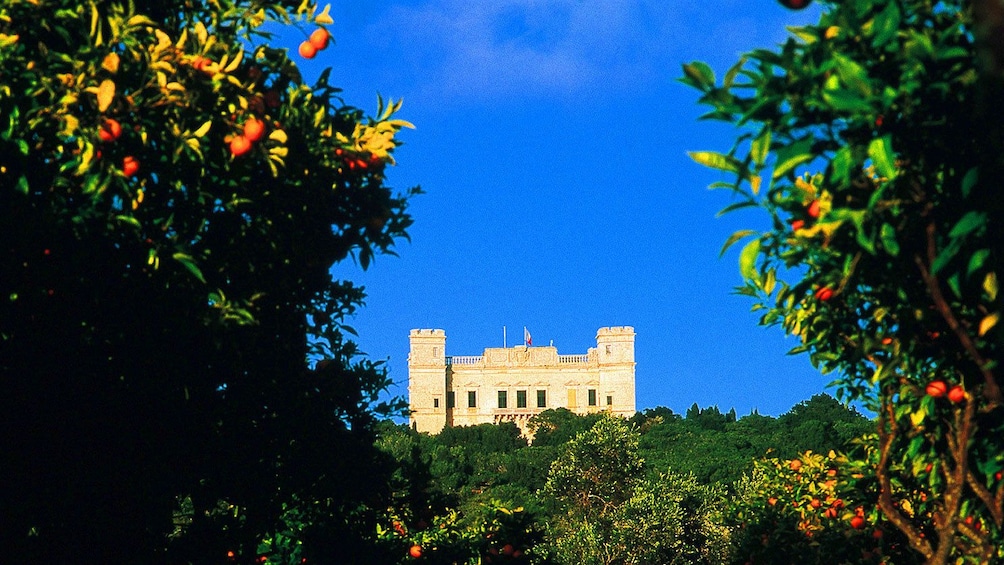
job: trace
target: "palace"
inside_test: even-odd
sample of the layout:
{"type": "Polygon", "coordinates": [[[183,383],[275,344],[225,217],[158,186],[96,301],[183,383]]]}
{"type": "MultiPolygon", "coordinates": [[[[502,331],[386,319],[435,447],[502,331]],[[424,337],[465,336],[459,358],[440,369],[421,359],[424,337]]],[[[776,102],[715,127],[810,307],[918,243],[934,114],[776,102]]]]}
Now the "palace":
{"type": "Polygon", "coordinates": [[[463,426],[514,421],[525,434],[530,417],[548,409],[563,407],[580,414],[604,411],[627,417],[635,414],[635,393],[634,328],[629,326],[599,328],[596,337],[597,346],[585,354],[561,355],[554,346],[536,347],[520,345],[509,348],[486,348],[480,356],[446,356],[446,333],[440,329],[414,329],[410,331],[409,382],[410,424],[419,432],[438,433],[446,426],[463,426]]]}

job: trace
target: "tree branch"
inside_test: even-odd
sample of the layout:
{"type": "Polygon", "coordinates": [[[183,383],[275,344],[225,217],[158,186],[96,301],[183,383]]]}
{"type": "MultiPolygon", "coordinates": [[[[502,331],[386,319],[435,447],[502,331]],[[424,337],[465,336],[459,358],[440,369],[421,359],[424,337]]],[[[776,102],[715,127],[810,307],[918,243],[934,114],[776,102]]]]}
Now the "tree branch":
{"type": "Polygon", "coordinates": [[[950,328],[957,337],[968,355],[977,366],[984,379],[985,385],[983,393],[991,405],[999,405],[1002,401],[1001,390],[997,384],[993,373],[987,366],[987,361],[979,352],[965,328],[962,327],[941,291],[939,282],[926,265],[933,264],[937,252],[935,240],[935,225],[932,221],[926,228],[927,250],[927,263],[917,254],[914,258],[936,308],[950,328]]]}
{"type": "Polygon", "coordinates": [[[891,495],[892,487],[887,468],[892,444],[896,437],[896,430],[894,408],[891,403],[883,401],[883,410],[879,416],[878,431],[880,442],[880,459],[876,473],[880,485],[879,506],[886,518],[905,535],[911,547],[929,559],[934,556],[934,552],[930,544],[906,517],[901,513],[894,503],[891,495]]]}

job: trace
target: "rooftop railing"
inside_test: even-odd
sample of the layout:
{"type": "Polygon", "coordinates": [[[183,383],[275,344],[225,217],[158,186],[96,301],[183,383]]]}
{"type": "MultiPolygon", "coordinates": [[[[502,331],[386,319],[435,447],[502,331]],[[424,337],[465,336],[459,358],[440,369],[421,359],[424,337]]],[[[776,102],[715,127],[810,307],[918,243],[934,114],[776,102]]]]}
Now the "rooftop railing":
{"type": "Polygon", "coordinates": [[[472,365],[477,364],[481,362],[484,356],[446,356],[446,365],[472,365]]]}

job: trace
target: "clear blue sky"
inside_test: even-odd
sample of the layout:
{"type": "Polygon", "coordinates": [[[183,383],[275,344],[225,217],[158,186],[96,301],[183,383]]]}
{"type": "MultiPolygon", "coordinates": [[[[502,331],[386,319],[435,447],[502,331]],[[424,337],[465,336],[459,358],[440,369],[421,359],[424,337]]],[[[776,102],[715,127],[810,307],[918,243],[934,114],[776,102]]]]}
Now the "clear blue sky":
{"type": "MultiPolygon", "coordinates": [[[[487,346],[502,346],[502,326],[508,326],[509,346],[521,341],[523,325],[530,329],[535,346],[553,342],[562,354],[586,353],[600,326],[629,325],[636,327],[637,408],[665,406],[682,413],[692,404],[777,415],[824,389],[832,379],[813,370],[805,356],[785,356],[795,342],[776,328],[759,328],[749,300],[730,293],[740,281],[736,247],[719,260],[721,243],[737,228],[761,226],[766,219],[757,215],[714,217],[730,200],[727,193],[705,189],[720,176],[689,161],[686,150],[728,150],[736,132],[724,124],[698,121],[697,92],[677,82],[682,63],[698,59],[708,62],[719,76],[747,50],[778,45],[787,37],[785,26],[816,22],[816,8],[791,13],[773,1],[559,0],[395,0],[372,2],[342,0],[332,6],[334,45],[303,66],[309,76],[330,65],[348,103],[374,112],[377,94],[405,100],[401,116],[418,127],[404,133],[388,183],[401,189],[420,184],[427,193],[414,199],[412,241],[399,244],[399,257],[381,256],[365,274],[352,264],[336,267],[336,275],[367,286],[367,305],[349,322],[360,332],[360,347],[374,359],[387,359],[397,394],[407,395],[408,331],[413,328],[444,328],[448,355],[478,355],[487,346]]],[[[294,48],[303,36],[284,32],[281,42],[294,48]]]]}

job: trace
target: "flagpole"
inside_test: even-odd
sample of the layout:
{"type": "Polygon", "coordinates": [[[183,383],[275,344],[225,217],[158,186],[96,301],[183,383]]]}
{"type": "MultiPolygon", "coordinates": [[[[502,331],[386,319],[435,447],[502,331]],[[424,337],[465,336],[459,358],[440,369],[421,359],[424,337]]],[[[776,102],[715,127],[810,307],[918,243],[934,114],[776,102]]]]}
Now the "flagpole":
{"type": "Polygon", "coordinates": [[[507,348],[506,328],[505,324],[503,327],[503,348],[507,348]]]}

